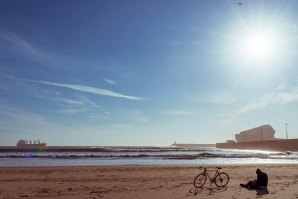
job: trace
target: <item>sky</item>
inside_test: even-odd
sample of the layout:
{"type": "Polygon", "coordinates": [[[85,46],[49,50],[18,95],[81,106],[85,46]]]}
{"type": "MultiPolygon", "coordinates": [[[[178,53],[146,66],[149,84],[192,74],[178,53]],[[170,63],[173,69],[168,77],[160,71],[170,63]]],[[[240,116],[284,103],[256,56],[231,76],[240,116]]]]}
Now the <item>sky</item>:
{"type": "Polygon", "coordinates": [[[1,0],[0,17],[0,145],[15,145],[20,138],[45,141],[50,146],[64,145],[97,146],[169,146],[175,141],[179,143],[215,143],[233,139],[235,133],[266,124],[272,125],[278,138],[286,138],[286,123],[289,138],[298,138],[298,124],[297,120],[298,106],[298,1],[293,0],[281,1],[243,0],[239,1],[229,0],[112,0],[28,0],[24,1],[10,0],[1,0]]]}

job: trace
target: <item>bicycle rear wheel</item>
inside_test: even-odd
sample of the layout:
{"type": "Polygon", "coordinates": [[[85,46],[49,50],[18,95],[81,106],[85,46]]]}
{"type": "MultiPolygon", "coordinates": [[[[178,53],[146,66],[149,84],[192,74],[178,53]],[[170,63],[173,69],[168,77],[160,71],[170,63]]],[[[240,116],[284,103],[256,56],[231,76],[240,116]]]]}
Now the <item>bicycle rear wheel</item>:
{"type": "Polygon", "coordinates": [[[216,186],[221,187],[223,187],[227,185],[229,181],[229,177],[227,173],[223,172],[222,172],[218,173],[218,174],[215,179],[215,182],[216,186]]]}
{"type": "Polygon", "coordinates": [[[196,188],[201,188],[205,183],[207,178],[205,174],[203,173],[198,174],[195,178],[193,183],[196,188]]]}

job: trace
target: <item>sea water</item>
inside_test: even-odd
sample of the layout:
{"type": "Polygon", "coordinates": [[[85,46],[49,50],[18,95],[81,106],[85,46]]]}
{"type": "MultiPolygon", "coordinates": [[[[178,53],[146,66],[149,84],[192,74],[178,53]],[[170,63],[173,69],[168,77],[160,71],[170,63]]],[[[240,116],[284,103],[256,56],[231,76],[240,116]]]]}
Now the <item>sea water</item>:
{"type": "Polygon", "coordinates": [[[146,147],[101,147],[102,150],[98,152],[47,152],[40,151],[22,152],[0,152],[0,167],[23,167],[46,166],[96,166],[119,165],[169,165],[173,164],[186,165],[209,164],[214,165],[237,164],[254,164],[259,163],[290,164],[298,163],[298,152],[276,152],[270,151],[248,150],[219,149],[214,147],[183,148],[161,147],[154,147],[150,148],[146,147]]]}

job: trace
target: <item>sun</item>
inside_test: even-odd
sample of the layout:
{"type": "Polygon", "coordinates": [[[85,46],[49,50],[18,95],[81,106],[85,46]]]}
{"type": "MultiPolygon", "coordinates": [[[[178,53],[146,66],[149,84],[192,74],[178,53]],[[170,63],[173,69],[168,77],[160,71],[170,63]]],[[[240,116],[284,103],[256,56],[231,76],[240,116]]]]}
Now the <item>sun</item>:
{"type": "Polygon", "coordinates": [[[266,32],[262,31],[255,31],[247,34],[243,39],[241,48],[243,54],[249,59],[254,59],[251,61],[264,61],[268,59],[272,56],[274,55],[277,38],[274,37],[273,33],[266,32]]]}
{"type": "Polygon", "coordinates": [[[271,45],[273,41],[268,38],[268,36],[261,34],[254,34],[252,35],[251,35],[245,40],[244,47],[247,53],[253,57],[260,57],[258,58],[264,57],[271,53],[272,48],[273,46],[271,45]]]}
{"type": "Polygon", "coordinates": [[[266,16],[266,13],[251,13],[247,12],[243,17],[240,13],[229,25],[225,26],[222,32],[217,32],[220,38],[218,48],[215,49],[219,56],[222,63],[226,64],[232,72],[239,72],[242,74],[252,75],[252,77],[259,77],[269,75],[278,74],[278,71],[282,71],[292,63],[297,51],[297,27],[293,25],[291,21],[285,19],[283,15],[279,18],[275,18],[270,15],[266,16]]]}
{"type": "Polygon", "coordinates": [[[262,71],[269,69],[274,66],[275,67],[283,58],[285,51],[285,47],[286,47],[284,43],[285,39],[284,35],[284,31],[274,24],[267,24],[263,25],[259,24],[247,24],[236,26],[230,30],[230,34],[228,36],[224,45],[225,52],[228,52],[228,59],[232,61],[232,63],[246,68],[252,70],[257,69],[259,72],[262,68],[262,71]]]}

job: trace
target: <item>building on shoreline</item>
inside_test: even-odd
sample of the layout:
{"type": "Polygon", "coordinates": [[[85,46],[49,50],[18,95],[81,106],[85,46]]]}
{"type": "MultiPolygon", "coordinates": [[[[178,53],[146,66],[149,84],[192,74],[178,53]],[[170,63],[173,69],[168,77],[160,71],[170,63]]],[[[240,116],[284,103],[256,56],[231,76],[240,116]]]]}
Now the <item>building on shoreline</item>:
{"type": "Polygon", "coordinates": [[[281,151],[298,151],[298,139],[285,139],[275,138],[274,133],[275,135],[275,130],[273,129],[271,125],[263,125],[258,127],[244,131],[240,132],[239,134],[235,134],[235,140],[227,140],[227,142],[223,143],[216,143],[216,148],[230,149],[253,150],[258,150],[281,151]]]}
{"type": "Polygon", "coordinates": [[[271,125],[263,125],[261,126],[240,132],[239,134],[235,134],[235,140],[238,142],[244,142],[257,141],[274,140],[276,139],[274,135],[275,135],[275,131],[272,127],[271,125]]]}

